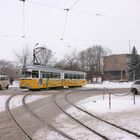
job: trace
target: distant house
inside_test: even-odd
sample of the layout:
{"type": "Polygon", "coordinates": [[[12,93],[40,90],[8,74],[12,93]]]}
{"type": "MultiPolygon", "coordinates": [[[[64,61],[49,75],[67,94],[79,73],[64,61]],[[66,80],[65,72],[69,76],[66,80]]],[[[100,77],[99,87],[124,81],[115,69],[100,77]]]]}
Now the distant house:
{"type": "Polygon", "coordinates": [[[104,57],[103,64],[103,80],[114,80],[127,81],[128,79],[126,71],[127,63],[129,62],[131,55],[132,54],[117,54],[115,55],[111,55],[104,57]]]}

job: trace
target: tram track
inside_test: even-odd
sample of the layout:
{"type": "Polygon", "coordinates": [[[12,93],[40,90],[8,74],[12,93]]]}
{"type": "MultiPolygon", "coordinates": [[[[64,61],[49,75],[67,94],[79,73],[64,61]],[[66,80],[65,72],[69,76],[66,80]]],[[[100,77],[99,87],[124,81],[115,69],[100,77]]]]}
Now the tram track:
{"type": "Polygon", "coordinates": [[[64,107],[62,107],[57,103],[56,99],[56,95],[54,95],[54,102],[59,109],[63,112],[69,117],[75,121],[79,124],[84,127],[88,130],[97,135],[103,139],[106,140],[111,140],[109,138],[99,133],[86,125],[85,124],[74,117],[66,111],[62,108],[64,107]]]}
{"type": "MultiPolygon", "coordinates": [[[[89,117],[86,118],[90,117],[92,121],[93,120],[98,122],[98,123],[102,122],[100,123],[104,123],[104,126],[107,125],[109,126],[106,126],[110,128],[111,131],[112,128],[121,134],[123,138],[123,134],[125,135],[129,135],[131,137],[135,139],[139,139],[140,138],[140,134],[137,133],[122,127],[112,123],[101,118],[97,116],[92,114],[85,110],[77,106],[71,102],[68,98],[68,95],[71,93],[67,93],[66,95],[65,93],[64,99],[69,105],[70,106],[75,108],[80,111],[84,113],[89,117]]],[[[69,113],[63,109],[62,105],[56,101],[56,97],[54,97],[55,103],[59,108],[62,111],[72,119],[79,123],[83,126],[87,128],[89,130],[98,135],[104,139],[108,139],[106,140],[112,139],[108,134],[107,136],[104,132],[103,134],[97,129],[96,131],[95,128],[89,125],[87,125],[88,123],[87,124],[81,120],[77,117],[76,118],[73,114],[69,113]]],[[[111,133],[113,133],[112,131],[111,133]]]]}
{"type": "Polygon", "coordinates": [[[92,117],[97,119],[108,124],[121,130],[126,132],[139,138],[140,138],[140,134],[137,133],[133,131],[127,129],[115,124],[105,120],[100,117],[96,115],[91,114],[91,113],[84,109],[80,107],[79,107],[73,103],[68,99],[68,95],[71,93],[67,93],[65,96],[65,100],[70,104],[76,108],[89,115],[92,117]]]}
{"type": "MultiPolygon", "coordinates": [[[[122,127],[105,120],[104,119],[89,112],[81,107],[78,106],[70,100],[70,96],[69,95],[73,93],[61,94],[60,92],[59,94],[57,93],[58,94],[53,94],[51,95],[53,98],[55,105],[68,116],[73,120],[77,122],[78,125],[79,123],[82,129],[82,127],[95,134],[93,135],[98,135],[101,139],[110,140],[112,140],[112,138],[107,135],[106,134],[101,132],[93,126],[87,123],[82,120],[82,117],[79,117],[75,116],[67,111],[68,110],[64,110],[68,107],[72,107],[75,108],[80,111],[85,113],[86,115],[91,117],[91,118],[107,124],[126,133],[128,133],[128,135],[132,135],[133,138],[134,136],[134,140],[137,138],[138,139],[140,139],[140,134],[137,133],[122,127]],[[56,96],[59,99],[59,96],[61,96],[64,103],[64,104],[61,101],[61,100],[57,100],[56,96]],[[65,103],[66,104],[68,105],[65,106],[65,103]]],[[[22,108],[27,112],[23,112],[30,115],[32,120],[33,117],[39,123],[46,129],[51,131],[67,139],[74,140],[73,135],[70,134],[70,135],[66,132],[57,128],[56,126],[49,123],[49,120],[47,120],[47,116],[44,120],[38,113],[35,113],[31,107],[27,104],[26,99],[27,97],[31,97],[29,96],[34,94],[31,93],[28,93],[22,97],[22,108]]],[[[30,134],[32,133],[28,132],[25,128],[27,127],[21,127],[25,125],[23,124],[22,126],[23,121],[22,124],[19,120],[21,119],[16,116],[15,116],[13,112],[10,108],[10,102],[16,95],[11,95],[7,100],[5,105],[7,112],[12,120],[12,121],[24,136],[26,139],[30,140],[34,139],[30,134]]],[[[116,140],[118,139],[116,138],[115,138],[116,140]]],[[[88,116],[87,118],[89,119],[88,116]]],[[[109,130],[111,131],[113,130],[109,130]]],[[[112,133],[114,132],[110,132],[112,133]]]]}
{"type": "Polygon", "coordinates": [[[6,102],[6,110],[8,114],[12,121],[18,129],[28,140],[32,140],[31,136],[28,135],[28,134],[21,126],[16,120],[12,113],[10,109],[10,102],[12,98],[16,96],[17,95],[13,95],[9,97],[6,102]]]}
{"type": "MultiPolygon", "coordinates": [[[[47,130],[53,131],[55,133],[59,134],[60,136],[70,140],[74,140],[74,138],[73,138],[70,136],[69,136],[63,132],[59,130],[52,125],[47,121],[46,120],[42,120],[39,116],[30,109],[26,102],[26,98],[30,96],[31,95],[33,94],[29,93],[25,95],[22,98],[22,104],[25,111],[26,109],[26,113],[28,114],[37,120],[41,125],[42,126],[47,130]]],[[[10,108],[10,102],[12,99],[13,98],[17,96],[18,95],[14,95],[10,96],[7,100],[5,105],[6,109],[6,110],[9,116],[13,123],[17,128],[23,135],[24,137],[25,135],[25,138],[29,140],[33,140],[34,138],[31,136],[30,135],[28,131],[24,128],[23,128],[22,124],[23,125],[21,122],[17,121],[16,117],[12,114],[12,112],[10,108]]],[[[44,129],[43,130],[44,132],[44,129]]]]}
{"type": "Polygon", "coordinates": [[[57,133],[63,137],[64,137],[70,140],[74,140],[75,139],[67,135],[61,131],[59,130],[48,122],[49,121],[43,120],[29,108],[28,105],[27,106],[25,99],[26,101],[27,96],[31,95],[29,94],[28,94],[24,96],[22,100],[23,105],[26,110],[34,117],[39,121],[40,121],[43,126],[47,127],[53,131],[57,132],[57,133]]]}

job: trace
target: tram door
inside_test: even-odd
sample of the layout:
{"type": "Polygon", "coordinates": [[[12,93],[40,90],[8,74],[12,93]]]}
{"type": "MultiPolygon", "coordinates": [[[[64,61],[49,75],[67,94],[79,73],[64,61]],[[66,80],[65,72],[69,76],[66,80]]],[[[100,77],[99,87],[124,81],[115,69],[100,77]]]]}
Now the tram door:
{"type": "Polygon", "coordinates": [[[41,86],[42,86],[43,82],[43,72],[41,71],[39,71],[39,76],[38,85],[41,86]]]}
{"type": "Polygon", "coordinates": [[[63,82],[61,84],[64,88],[65,84],[64,73],[64,72],[61,73],[61,77],[59,78],[63,79],[61,81],[63,82]]]}

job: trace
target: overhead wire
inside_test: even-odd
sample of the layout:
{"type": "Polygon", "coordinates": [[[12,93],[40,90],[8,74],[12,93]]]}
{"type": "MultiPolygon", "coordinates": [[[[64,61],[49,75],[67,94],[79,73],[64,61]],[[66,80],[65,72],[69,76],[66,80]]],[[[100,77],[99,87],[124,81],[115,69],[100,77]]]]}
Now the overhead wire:
{"type": "Polygon", "coordinates": [[[8,34],[0,34],[1,37],[21,37],[22,38],[24,36],[20,35],[8,34]]]}
{"type": "Polygon", "coordinates": [[[66,29],[66,25],[68,17],[68,12],[70,11],[66,10],[66,14],[65,19],[63,30],[61,39],[59,40],[63,40],[64,38],[65,31],[66,29]]]}
{"type": "Polygon", "coordinates": [[[71,8],[63,9],[67,12],[66,13],[65,19],[64,26],[61,39],[59,40],[63,40],[64,38],[64,36],[66,28],[67,21],[68,17],[69,11],[70,10],[80,1],[78,0],[77,0],[69,7],[71,8]]]}
{"type": "Polygon", "coordinates": [[[127,18],[120,17],[110,16],[98,13],[95,13],[87,11],[79,10],[75,9],[71,9],[71,11],[85,14],[97,16],[107,18],[113,19],[126,21],[133,22],[140,22],[140,20],[131,19],[127,18]]]}
{"type": "MultiPolygon", "coordinates": [[[[95,44],[99,44],[97,43],[102,42],[104,44],[112,42],[114,44],[115,42],[115,44],[120,42],[122,45],[122,43],[126,43],[130,40],[124,40],[126,39],[122,40],[114,40],[116,39],[112,40],[104,39],[105,40],[101,39],[86,39],[88,40],[84,39],[77,39],[69,38],[65,38],[65,42],[74,42],[72,41],[77,42],[83,42],[88,43],[86,42],[91,43],[94,41],[95,44]]],[[[31,43],[35,41],[37,37],[38,40],[38,38],[45,41],[46,43],[49,39],[49,41],[54,41],[52,42],[57,41],[61,41],[60,38],[46,38],[46,36],[39,36],[41,35],[31,36],[33,35],[29,36],[27,35],[25,40],[29,43],[29,42],[31,43]]],[[[20,39],[24,38],[20,35],[14,35],[4,34],[0,34],[0,37],[7,37],[5,38],[9,37],[7,38],[11,37],[16,38],[22,38],[20,39]]],[[[131,40],[131,42],[135,42],[137,45],[140,44],[140,40],[133,40],[135,39],[131,40]]]]}
{"type": "MultiPolygon", "coordinates": [[[[112,16],[105,15],[97,13],[90,12],[88,11],[73,9],[73,8],[79,1],[80,0],[76,0],[70,7],[71,8],[64,9],[66,8],[59,7],[52,5],[44,3],[39,2],[32,0],[28,0],[28,2],[29,2],[43,6],[47,6],[47,7],[63,11],[66,11],[65,22],[64,20],[64,25],[62,33],[62,36],[60,40],[63,40],[66,28],[66,27],[68,16],[69,11],[70,11],[86,14],[93,15],[95,16],[108,18],[113,19],[126,21],[133,22],[138,22],[139,24],[140,20],[137,20],[125,18],[112,16]]],[[[23,26],[24,24],[23,29],[23,34],[22,36],[6,34],[0,34],[0,36],[5,37],[25,37],[25,19],[23,21],[23,26]]],[[[82,40],[80,39],[74,39],[80,41],[82,40]]],[[[24,15],[25,16],[24,14],[23,16],[23,18],[25,18],[24,15]]],[[[24,12],[23,10],[23,15],[24,13],[24,12]]],[[[24,10],[24,7],[23,9],[24,10]]]]}
{"type": "Polygon", "coordinates": [[[59,7],[45,3],[38,2],[33,0],[29,0],[28,2],[29,2],[43,6],[47,6],[47,7],[59,10],[64,10],[64,8],[59,7]]]}
{"type": "MultiPolygon", "coordinates": [[[[73,8],[78,2],[80,0],[78,0],[73,4],[72,5],[69,9],[68,7],[69,11],[71,11],[80,13],[92,15],[100,17],[108,18],[113,19],[126,21],[133,22],[140,22],[140,20],[126,18],[113,16],[105,15],[100,13],[96,13],[88,11],[73,9],[73,8]]],[[[27,1],[30,2],[35,3],[40,5],[45,6],[52,8],[54,8],[60,10],[65,10],[67,9],[63,8],[51,5],[44,3],[42,3],[32,0],[27,1]]]]}
{"type": "Polygon", "coordinates": [[[23,24],[23,33],[22,37],[25,38],[25,1],[23,0],[23,22],[22,20],[23,24]]]}
{"type": "Polygon", "coordinates": [[[69,9],[70,10],[80,1],[78,0],[74,2],[69,9]]]}
{"type": "MultiPolygon", "coordinates": [[[[60,39],[60,40],[64,40],[65,30],[66,32],[66,27],[68,19],[69,11],[74,12],[86,14],[94,16],[96,16],[110,19],[123,21],[132,22],[139,23],[140,21],[140,20],[129,19],[127,18],[120,17],[110,16],[98,13],[95,13],[87,11],[74,9],[73,8],[79,1],[80,0],[76,0],[69,8],[65,8],[59,7],[44,3],[37,2],[33,0],[29,0],[29,2],[30,2],[44,6],[46,6],[50,8],[54,8],[54,9],[66,11],[65,19],[63,28],[62,35],[60,39]]],[[[78,39],[79,42],[81,39],[78,39]]]]}

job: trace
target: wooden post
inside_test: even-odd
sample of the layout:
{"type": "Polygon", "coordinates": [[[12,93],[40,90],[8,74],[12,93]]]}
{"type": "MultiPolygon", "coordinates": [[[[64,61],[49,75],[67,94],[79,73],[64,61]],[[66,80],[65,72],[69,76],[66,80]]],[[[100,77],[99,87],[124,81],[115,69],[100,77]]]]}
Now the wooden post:
{"type": "Polygon", "coordinates": [[[105,88],[104,86],[103,95],[103,101],[105,97],[105,88]]]}
{"type": "Polygon", "coordinates": [[[135,93],[133,93],[133,102],[135,106],[135,93]]]}
{"type": "Polygon", "coordinates": [[[109,109],[111,109],[111,93],[109,91],[109,109]]]}

